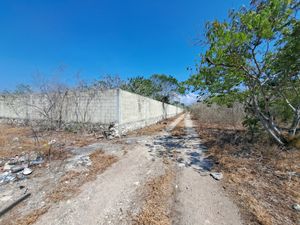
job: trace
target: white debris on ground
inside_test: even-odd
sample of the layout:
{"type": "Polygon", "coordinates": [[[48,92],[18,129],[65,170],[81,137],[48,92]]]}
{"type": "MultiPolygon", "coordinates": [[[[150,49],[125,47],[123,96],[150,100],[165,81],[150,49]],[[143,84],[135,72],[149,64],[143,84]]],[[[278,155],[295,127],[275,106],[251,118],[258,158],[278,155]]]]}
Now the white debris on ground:
{"type": "Polygon", "coordinates": [[[88,170],[88,166],[89,168],[92,164],[92,162],[89,156],[90,155],[77,155],[73,157],[69,159],[68,159],[67,163],[65,167],[67,171],[71,170],[76,171],[88,170]]]}
{"type": "Polygon", "coordinates": [[[300,204],[294,203],[296,204],[293,204],[292,208],[297,211],[300,212],[300,204]]]}
{"type": "Polygon", "coordinates": [[[23,203],[22,207],[15,207],[9,211],[13,210],[17,214],[22,216],[29,213],[42,208],[50,202],[49,197],[55,190],[60,181],[69,171],[82,172],[85,174],[92,168],[92,161],[90,155],[95,152],[98,151],[119,157],[123,156],[126,144],[118,141],[110,140],[106,140],[81,147],[69,146],[65,146],[58,140],[52,140],[47,143],[50,149],[57,150],[57,149],[65,151],[67,158],[58,158],[54,157],[51,161],[45,156],[33,151],[26,153],[25,152],[13,157],[0,158],[0,224],[6,224],[4,221],[10,220],[11,214],[5,212],[7,208],[21,197],[30,193],[30,198],[23,203]]]}
{"type": "Polygon", "coordinates": [[[56,142],[56,140],[54,139],[50,141],[49,140],[48,145],[54,145],[56,142]]]}
{"type": "Polygon", "coordinates": [[[223,174],[218,172],[213,172],[209,174],[216,180],[221,180],[223,178],[223,174]]]}
{"type": "Polygon", "coordinates": [[[118,125],[113,123],[112,124],[111,123],[106,131],[104,131],[104,133],[105,137],[110,140],[116,138],[120,138],[121,136],[119,131],[117,127],[118,125]]]}
{"type": "Polygon", "coordinates": [[[0,176],[0,185],[2,185],[6,184],[10,182],[26,179],[28,175],[30,175],[33,171],[30,167],[44,163],[44,161],[43,157],[35,152],[31,152],[29,153],[24,153],[19,156],[16,156],[12,158],[6,159],[1,159],[0,170],[1,171],[0,176]]]}

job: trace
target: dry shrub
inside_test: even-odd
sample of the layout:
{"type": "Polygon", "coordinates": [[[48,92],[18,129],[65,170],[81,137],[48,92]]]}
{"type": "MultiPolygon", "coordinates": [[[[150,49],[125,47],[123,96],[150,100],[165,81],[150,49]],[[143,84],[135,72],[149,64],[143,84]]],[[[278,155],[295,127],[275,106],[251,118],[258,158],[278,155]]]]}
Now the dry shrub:
{"type": "Polygon", "coordinates": [[[76,146],[81,147],[93,143],[97,140],[95,136],[91,135],[86,135],[78,134],[62,131],[42,131],[38,133],[38,138],[39,142],[37,143],[35,139],[31,129],[29,127],[12,125],[6,124],[0,124],[0,158],[7,158],[12,157],[28,152],[37,152],[46,157],[48,156],[49,151],[49,147],[48,142],[54,139],[58,142],[51,150],[51,159],[54,160],[58,159],[62,160],[68,157],[65,150],[64,151],[64,146],[76,146]],[[18,139],[17,141],[14,141],[14,137],[18,139]]]}
{"type": "Polygon", "coordinates": [[[173,182],[175,175],[171,168],[167,168],[164,174],[151,180],[145,184],[144,189],[144,201],[143,206],[141,210],[138,215],[133,218],[133,225],[171,225],[170,210],[170,201],[172,197],[173,193],[173,182]]]}
{"type": "Polygon", "coordinates": [[[193,115],[199,122],[203,124],[229,126],[236,128],[234,127],[242,127],[242,123],[245,115],[243,105],[239,103],[235,103],[232,107],[221,106],[214,104],[210,106],[204,103],[198,103],[191,108],[191,111],[193,115]]]}
{"type": "Polygon", "coordinates": [[[232,195],[240,207],[243,214],[248,224],[274,225],[291,224],[296,224],[299,220],[299,213],[292,209],[293,204],[300,201],[300,176],[300,150],[291,150],[287,151],[280,148],[267,142],[259,142],[252,144],[244,140],[243,132],[239,131],[206,128],[202,124],[198,131],[204,142],[209,148],[209,153],[215,158],[216,162],[215,169],[224,172],[224,186],[232,195]],[[240,139],[240,141],[234,141],[232,140],[240,139]]]}

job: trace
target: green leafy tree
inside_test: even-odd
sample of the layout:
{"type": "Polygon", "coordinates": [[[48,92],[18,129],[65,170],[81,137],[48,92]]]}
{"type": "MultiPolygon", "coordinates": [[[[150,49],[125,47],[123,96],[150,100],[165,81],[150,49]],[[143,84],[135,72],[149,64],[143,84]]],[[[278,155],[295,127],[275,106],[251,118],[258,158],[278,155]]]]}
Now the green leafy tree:
{"type": "Polygon", "coordinates": [[[280,115],[284,115],[284,119],[288,119],[292,118],[292,122],[289,131],[292,136],[296,135],[297,128],[299,127],[300,119],[300,73],[299,75],[300,67],[300,24],[298,20],[293,26],[291,30],[287,29],[283,36],[283,38],[278,42],[279,50],[276,55],[274,53],[273,66],[274,72],[279,75],[271,82],[269,82],[270,86],[274,89],[274,93],[277,93],[278,101],[277,105],[281,106],[284,105],[289,107],[277,107],[283,113],[280,115]]]}
{"type": "Polygon", "coordinates": [[[125,90],[138,94],[145,96],[150,97],[162,102],[169,103],[173,102],[180,91],[180,85],[176,78],[167,75],[161,74],[154,74],[149,78],[145,78],[140,76],[132,78],[129,79],[127,83],[121,86],[122,89],[125,90]]]}
{"type": "Polygon", "coordinates": [[[125,90],[141,95],[149,97],[152,97],[156,91],[156,90],[151,80],[140,76],[137,77],[131,78],[130,78],[127,83],[121,86],[121,89],[125,90]]]}
{"type": "Polygon", "coordinates": [[[238,11],[231,11],[229,15],[229,20],[224,22],[215,21],[207,23],[206,28],[206,42],[208,46],[207,50],[202,56],[199,73],[194,75],[188,80],[188,84],[193,85],[194,89],[203,93],[210,93],[210,99],[219,103],[227,104],[233,101],[240,101],[245,102],[247,113],[258,120],[277,143],[284,145],[287,141],[274,116],[279,114],[276,108],[280,103],[284,107],[288,106],[294,113],[290,128],[294,134],[300,120],[299,111],[300,106],[299,97],[299,20],[297,20],[297,12],[299,8],[299,2],[290,0],[265,0],[263,1],[252,1],[249,8],[243,7],[238,11]]]}
{"type": "Polygon", "coordinates": [[[161,74],[155,74],[151,76],[150,79],[152,81],[154,88],[153,97],[158,100],[167,103],[171,103],[176,97],[179,92],[180,87],[179,83],[176,78],[173,77],[173,76],[161,74]]]}

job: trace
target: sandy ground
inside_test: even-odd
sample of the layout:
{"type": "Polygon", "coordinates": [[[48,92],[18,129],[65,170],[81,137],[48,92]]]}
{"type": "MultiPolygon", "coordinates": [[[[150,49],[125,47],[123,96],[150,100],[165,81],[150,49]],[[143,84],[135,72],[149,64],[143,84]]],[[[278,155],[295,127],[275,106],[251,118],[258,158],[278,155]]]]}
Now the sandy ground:
{"type": "Polygon", "coordinates": [[[185,138],[186,142],[185,147],[181,154],[190,156],[187,163],[188,166],[178,169],[177,173],[178,191],[176,197],[175,212],[177,212],[174,218],[174,224],[183,225],[199,224],[206,225],[237,225],[242,224],[237,208],[224,193],[219,183],[207,175],[206,171],[210,165],[210,162],[203,157],[203,152],[207,150],[202,146],[197,134],[193,127],[193,123],[190,119],[190,115],[188,114],[185,119],[185,123],[187,134],[185,138]]]}
{"type": "Polygon", "coordinates": [[[126,224],[133,224],[132,215],[138,214],[141,209],[140,193],[147,181],[161,175],[167,165],[163,161],[167,158],[174,165],[175,179],[173,184],[174,192],[170,206],[170,219],[173,224],[184,225],[222,224],[231,225],[235,225],[242,224],[237,208],[224,193],[219,183],[211,178],[206,171],[211,162],[203,157],[203,153],[206,149],[202,145],[193,127],[189,114],[179,117],[164,131],[155,136],[132,137],[121,140],[129,145],[128,152],[117,162],[101,174],[92,182],[84,184],[81,188],[82,190],[79,195],[69,200],[60,202],[56,205],[51,207],[48,212],[40,217],[36,224],[53,224],[57,225],[86,224],[113,224],[117,225],[126,224]],[[172,137],[170,131],[183,119],[185,120],[186,132],[186,136],[180,137],[172,137]]]}

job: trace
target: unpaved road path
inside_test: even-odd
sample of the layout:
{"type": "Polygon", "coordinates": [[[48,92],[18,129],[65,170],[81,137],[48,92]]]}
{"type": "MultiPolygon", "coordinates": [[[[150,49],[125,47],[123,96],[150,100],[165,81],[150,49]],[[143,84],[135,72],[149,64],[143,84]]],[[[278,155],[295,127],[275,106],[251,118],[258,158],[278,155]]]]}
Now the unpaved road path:
{"type": "Polygon", "coordinates": [[[207,161],[203,158],[203,153],[206,149],[202,146],[199,138],[194,129],[189,114],[178,117],[164,132],[162,132],[156,136],[130,137],[123,140],[128,144],[128,152],[109,168],[97,177],[95,181],[83,184],[81,193],[77,196],[71,199],[59,203],[51,208],[47,213],[40,217],[36,224],[70,225],[95,224],[104,225],[111,224],[120,225],[133,224],[132,215],[138,214],[142,207],[142,203],[140,198],[143,187],[148,181],[163,174],[167,166],[164,162],[167,157],[169,162],[173,165],[175,178],[171,185],[174,187],[174,191],[170,206],[170,223],[181,225],[195,225],[216,224],[237,225],[242,224],[237,208],[224,193],[220,187],[218,181],[214,180],[204,172],[210,166],[211,162],[207,161]],[[173,137],[170,132],[184,118],[186,135],[179,137],[173,137]]]}
{"type": "Polygon", "coordinates": [[[187,133],[184,143],[184,148],[181,149],[181,155],[188,156],[186,164],[190,166],[180,168],[177,172],[177,180],[179,188],[175,208],[178,213],[174,220],[174,224],[183,225],[194,225],[198,224],[205,225],[237,225],[242,224],[237,208],[229,199],[222,190],[218,182],[213,179],[204,172],[211,166],[211,162],[204,159],[203,153],[207,149],[201,145],[201,142],[194,128],[191,120],[189,114],[187,114],[185,120],[185,125],[187,133]]]}

